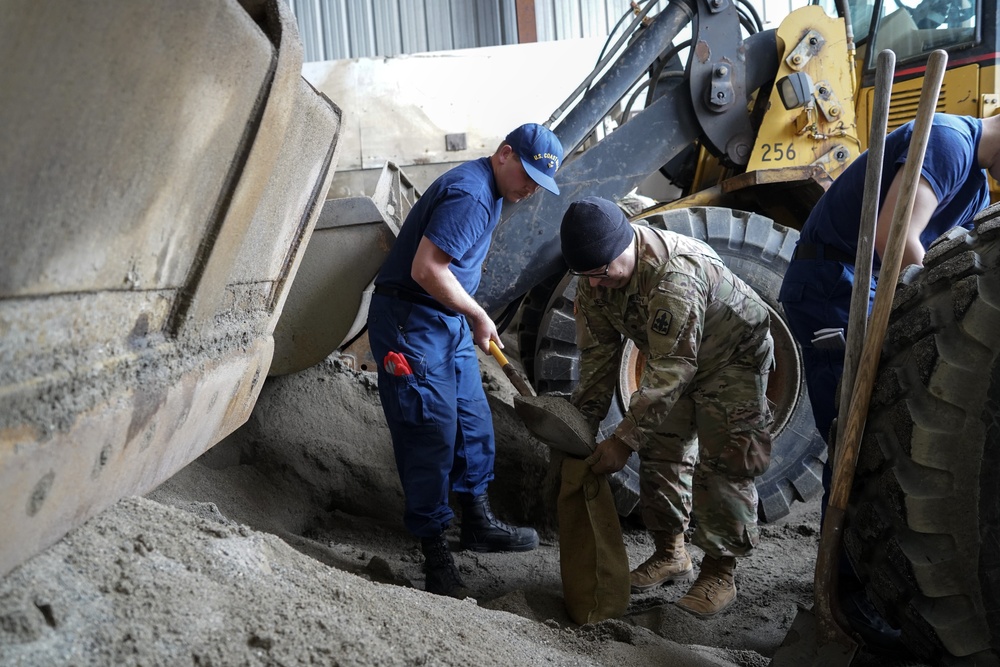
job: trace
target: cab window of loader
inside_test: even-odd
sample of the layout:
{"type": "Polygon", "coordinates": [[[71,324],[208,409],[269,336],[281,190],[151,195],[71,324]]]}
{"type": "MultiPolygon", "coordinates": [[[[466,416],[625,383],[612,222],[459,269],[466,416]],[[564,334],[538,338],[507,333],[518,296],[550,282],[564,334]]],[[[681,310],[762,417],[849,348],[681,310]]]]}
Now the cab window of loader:
{"type": "MultiPolygon", "coordinates": [[[[876,0],[848,0],[849,8],[855,41],[860,45],[867,40],[873,14],[875,8],[876,0]]],[[[839,16],[837,0],[814,0],[809,4],[816,4],[823,8],[828,15],[834,17],[839,16]]]]}
{"type": "Polygon", "coordinates": [[[871,24],[874,9],[876,4],[875,0],[850,0],[849,5],[854,33],[856,41],[862,41],[867,39],[871,24]]]}
{"type": "Polygon", "coordinates": [[[898,61],[927,54],[936,49],[944,49],[974,42],[976,38],[977,14],[977,0],[882,0],[878,8],[874,34],[870,40],[872,57],[884,49],[890,49],[895,52],[898,61]]]}

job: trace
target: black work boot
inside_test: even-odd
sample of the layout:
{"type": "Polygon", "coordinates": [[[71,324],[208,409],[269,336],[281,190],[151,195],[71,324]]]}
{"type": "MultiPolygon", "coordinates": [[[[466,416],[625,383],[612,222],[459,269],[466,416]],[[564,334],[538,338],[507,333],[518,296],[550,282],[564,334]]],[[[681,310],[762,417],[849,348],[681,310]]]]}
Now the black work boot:
{"type": "Polygon", "coordinates": [[[509,526],[495,517],[491,509],[486,494],[474,497],[470,494],[459,494],[462,509],[461,532],[460,539],[462,548],[480,552],[513,551],[528,551],[538,547],[538,534],[533,528],[509,526]]]}
{"type": "Polygon", "coordinates": [[[890,652],[901,648],[900,638],[901,631],[892,627],[879,613],[868,598],[863,590],[858,590],[841,594],[841,607],[851,627],[865,642],[869,649],[874,652],[883,651],[890,652]]]}
{"type": "Polygon", "coordinates": [[[468,597],[470,593],[461,578],[453,559],[450,548],[444,535],[430,538],[421,538],[421,547],[425,557],[426,591],[434,594],[461,599],[468,597]]]}

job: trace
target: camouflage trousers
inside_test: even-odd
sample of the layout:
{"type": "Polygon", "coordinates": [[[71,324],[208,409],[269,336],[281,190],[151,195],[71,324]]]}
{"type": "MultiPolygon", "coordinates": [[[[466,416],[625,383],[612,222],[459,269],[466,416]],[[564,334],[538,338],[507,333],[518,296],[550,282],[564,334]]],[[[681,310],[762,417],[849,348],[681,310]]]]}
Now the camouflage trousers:
{"type": "Polygon", "coordinates": [[[646,444],[640,452],[640,485],[642,516],[647,529],[676,535],[687,530],[693,509],[698,522],[691,541],[711,556],[746,556],[759,542],[757,519],[758,498],[754,478],[764,473],[770,463],[771,443],[771,413],[766,396],[767,377],[773,357],[769,338],[765,347],[705,377],[698,377],[655,432],[646,432],[646,444]]]}

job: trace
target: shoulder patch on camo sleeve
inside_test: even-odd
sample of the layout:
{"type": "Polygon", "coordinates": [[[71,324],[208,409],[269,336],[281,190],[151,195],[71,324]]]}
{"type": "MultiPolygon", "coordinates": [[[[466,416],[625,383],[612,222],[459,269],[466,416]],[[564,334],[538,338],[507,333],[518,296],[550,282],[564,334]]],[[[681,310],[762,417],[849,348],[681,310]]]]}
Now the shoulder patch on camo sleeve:
{"type": "Polygon", "coordinates": [[[670,325],[672,318],[672,314],[670,310],[662,308],[657,310],[650,328],[653,332],[661,335],[665,335],[669,333],[670,325]]]}

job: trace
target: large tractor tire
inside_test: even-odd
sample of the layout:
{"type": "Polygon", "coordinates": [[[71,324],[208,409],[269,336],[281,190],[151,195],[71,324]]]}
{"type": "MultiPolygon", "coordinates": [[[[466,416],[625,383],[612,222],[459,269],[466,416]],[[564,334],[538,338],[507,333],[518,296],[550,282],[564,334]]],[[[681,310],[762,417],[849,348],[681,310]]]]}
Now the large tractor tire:
{"type": "Polygon", "coordinates": [[[957,231],[941,239],[927,253],[923,270],[906,272],[897,290],[863,438],[844,537],[845,547],[872,600],[887,619],[902,629],[902,643],[930,664],[1000,665],[1000,348],[1000,221],[996,207],[982,214],[976,232],[957,231]]]}
{"type": "MultiPolygon", "coordinates": [[[[648,219],[646,223],[705,241],[716,250],[729,267],[761,295],[771,310],[773,336],[775,340],[777,369],[769,377],[768,396],[775,405],[775,425],[771,467],[756,483],[760,500],[759,514],[763,521],[773,521],[787,515],[793,502],[812,499],[822,491],[821,474],[826,455],[825,445],[815,428],[805,386],[800,352],[786,325],[777,296],[783,276],[798,236],[797,230],[783,227],[760,215],[723,208],[706,207],[675,210],[648,219]]],[[[568,396],[578,381],[578,352],[576,348],[573,310],[576,282],[571,275],[557,277],[540,285],[528,295],[521,310],[518,337],[523,363],[538,392],[568,396]]],[[[619,390],[608,417],[602,425],[602,432],[610,432],[620,420],[624,406],[621,397],[630,395],[636,377],[637,353],[628,345],[621,366],[619,390]]]]}

